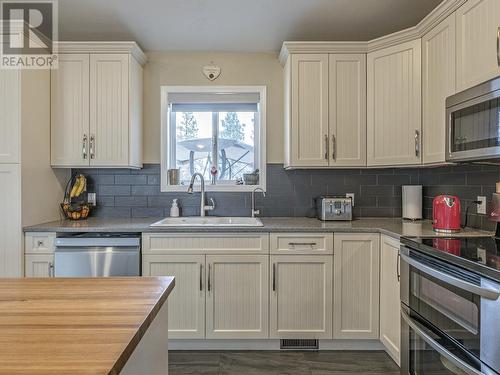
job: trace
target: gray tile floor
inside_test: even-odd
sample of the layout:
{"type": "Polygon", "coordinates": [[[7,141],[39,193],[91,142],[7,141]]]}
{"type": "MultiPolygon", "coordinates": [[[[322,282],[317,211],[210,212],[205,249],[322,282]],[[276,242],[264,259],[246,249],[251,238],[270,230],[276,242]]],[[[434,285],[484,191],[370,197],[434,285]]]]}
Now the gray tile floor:
{"type": "Polygon", "coordinates": [[[240,352],[236,351],[170,351],[169,356],[169,375],[176,375],[200,374],[205,375],[269,375],[273,374],[284,375],[324,375],[328,374],[339,375],[357,374],[394,375],[399,375],[399,368],[384,351],[337,351],[303,352],[255,351],[240,352]]]}

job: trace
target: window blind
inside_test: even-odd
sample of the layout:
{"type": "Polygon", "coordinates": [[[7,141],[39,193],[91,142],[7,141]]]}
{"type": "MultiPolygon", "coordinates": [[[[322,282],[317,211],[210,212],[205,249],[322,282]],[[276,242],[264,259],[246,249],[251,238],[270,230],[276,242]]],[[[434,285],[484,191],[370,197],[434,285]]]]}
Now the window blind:
{"type": "Polygon", "coordinates": [[[257,112],[260,99],[260,93],[171,93],[168,97],[168,102],[174,112],[257,112]]]}

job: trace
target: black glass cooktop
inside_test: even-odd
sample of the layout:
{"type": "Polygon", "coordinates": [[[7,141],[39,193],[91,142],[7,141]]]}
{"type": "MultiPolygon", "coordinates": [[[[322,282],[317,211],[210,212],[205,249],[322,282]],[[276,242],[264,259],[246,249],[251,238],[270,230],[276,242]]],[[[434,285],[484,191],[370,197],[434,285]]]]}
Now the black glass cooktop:
{"type": "Polygon", "coordinates": [[[424,238],[402,238],[402,243],[435,256],[451,262],[463,267],[479,273],[485,276],[500,280],[500,239],[493,237],[454,237],[446,238],[442,237],[424,238]]]}

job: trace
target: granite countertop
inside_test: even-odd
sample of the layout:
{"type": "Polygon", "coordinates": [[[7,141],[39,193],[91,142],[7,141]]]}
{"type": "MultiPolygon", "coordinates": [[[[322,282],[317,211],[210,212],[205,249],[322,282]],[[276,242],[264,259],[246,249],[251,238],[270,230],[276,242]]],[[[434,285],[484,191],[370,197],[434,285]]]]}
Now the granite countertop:
{"type": "Polygon", "coordinates": [[[167,299],[175,284],[174,277],[128,277],[126,278],[38,278],[4,279],[0,280],[0,325],[2,332],[0,336],[0,374],[50,375],[77,374],[100,375],[120,373],[167,299]]]}
{"type": "MultiPolygon", "coordinates": [[[[154,218],[120,219],[110,218],[91,218],[81,221],[56,221],[24,228],[24,232],[58,232],[62,233],[81,232],[191,232],[302,232],[352,232],[367,233],[371,232],[385,234],[397,238],[403,236],[416,237],[441,236],[449,238],[450,234],[439,234],[433,231],[431,222],[427,220],[417,221],[409,221],[398,218],[362,218],[351,221],[334,221],[324,222],[314,218],[296,217],[265,217],[261,219],[264,225],[260,227],[185,227],[151,228],[149,225],[163,218],[154,218]]],[[[494,233],[466,228],[457,235],[463,236],[490,236],[494,233]]]]}

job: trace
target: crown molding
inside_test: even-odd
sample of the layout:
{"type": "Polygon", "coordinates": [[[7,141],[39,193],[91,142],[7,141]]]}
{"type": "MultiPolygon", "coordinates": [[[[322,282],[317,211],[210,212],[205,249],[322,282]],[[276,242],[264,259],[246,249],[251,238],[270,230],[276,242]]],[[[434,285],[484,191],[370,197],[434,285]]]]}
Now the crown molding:
{"type": "Polygon", "coordinates": [[[337,53],[367,53],[367,42],[361,41],[362,42],[355,41],[351,42],[345,41],[334,41],[330,42],[314,41],[309,42],[285,41],[279,55],[279,59],[282,64],[284,64],[290,54],[297,53],[327,53],[334,51],[337,53]]]}
{"type": "Polygon", "coordinates": [[[320,41],[306,42],[285,41],[282,46],[279,56],[279,60],[282,65],[285,64],[290,54],[299,53],[366,53],[371,52],[420,38],[457,9],[468,0],[444,0],[415,26],[368,41],[343,41],[321,42],[320,41]]]}
{"type": "Polygon", "coordinates": [[[59,53],[126,53],[131,54],[142,66],[147,62],[147,57],[137,43],[132,41],[120,41],[116,42],[100,41],[95,42],[89,41],[61,41],[57,43],[59,53]]]}

